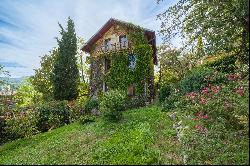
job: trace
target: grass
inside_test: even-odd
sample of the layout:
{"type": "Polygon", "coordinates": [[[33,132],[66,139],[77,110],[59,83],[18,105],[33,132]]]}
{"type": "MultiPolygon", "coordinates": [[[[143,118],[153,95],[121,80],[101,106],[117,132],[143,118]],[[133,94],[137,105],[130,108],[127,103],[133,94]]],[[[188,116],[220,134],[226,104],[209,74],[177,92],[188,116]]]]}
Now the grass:
{"type": "Polygon", "coordinates": [[[109,123],[104,121],[100,118],[94,122],[86,124],[75,123],[44,133],[36,135],[31,138],[20,139],[6,144],[0,147],[0,164],[182,164],[180,146],[177,141],[176,134],[172,127],[172,122],[166,113],[161,111],[159,107],[155,106],[147,107],[124,112],[124,117],[120,123],[109,123]]]}

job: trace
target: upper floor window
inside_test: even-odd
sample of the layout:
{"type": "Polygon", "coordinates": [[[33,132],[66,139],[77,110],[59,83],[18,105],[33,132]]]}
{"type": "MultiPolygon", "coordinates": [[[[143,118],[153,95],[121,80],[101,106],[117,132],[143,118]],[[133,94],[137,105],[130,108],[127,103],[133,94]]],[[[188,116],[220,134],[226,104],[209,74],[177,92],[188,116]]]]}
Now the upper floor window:
{"type": "Polygon", "coordinates": [[[109,38],[107,39],[105,39],[104,44],[104,49],[105,51],[109,51],[111,48],[111,39],[109,38]]]}
{"type": "Polygon", "coordinates": [[[107,58],[105,58],[104,61],[104,67],[106,73],[111,67],[111,60],[107,58]]]}
{"type": "Polygon", "coordinates": [[[136,65],[136,58],[134,54],[129,54],[128,58],[129,60],[129,69],[134,70],[136,65]]]}
{"type": "Polygon", "coordinates": [[[128,40],[126,36],[127,35],[121,35],[123,36],[119,36],[119,39],[120,47],[123,48],[128,46],[128,40]]]}

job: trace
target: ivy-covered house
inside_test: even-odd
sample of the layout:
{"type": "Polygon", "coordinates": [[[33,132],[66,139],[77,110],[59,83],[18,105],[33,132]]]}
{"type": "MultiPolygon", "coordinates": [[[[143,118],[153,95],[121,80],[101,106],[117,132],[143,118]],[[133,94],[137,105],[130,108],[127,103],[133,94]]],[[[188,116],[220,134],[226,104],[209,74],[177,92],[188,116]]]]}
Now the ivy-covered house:
{"type": "Polygon", "coordinates": [[[156,41],[155,32],[148,29],[142,28],[133,24],[111,18],[108,22],[103,25],[100,30],[89,39],[82,48],[83,51],[90,54],[90,96],[97,96],[101,93],[105,93],[111,89],[118,89],[126,91],[129,96],[134,97],[146,97],[149,101],[155,97],[154,88],[154,67],[157,63],[156,48],[156,41]]]}

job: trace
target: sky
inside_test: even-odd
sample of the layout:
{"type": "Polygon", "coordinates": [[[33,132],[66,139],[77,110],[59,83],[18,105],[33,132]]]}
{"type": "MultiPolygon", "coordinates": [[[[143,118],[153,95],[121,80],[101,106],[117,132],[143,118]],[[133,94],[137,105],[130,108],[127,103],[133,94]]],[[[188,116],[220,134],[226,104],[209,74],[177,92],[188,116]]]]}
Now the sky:
{"type": "Polygon", "coordinates": [[[64,28],[69,15],[73,20],[75,24],[76,34],[81,37],[86,41],[98,31],[111,17],[136,24],[155,31],[157,35],[157,45],[161,44],[162,40],[158,33],[160,29],[160,21],[156,19],[156,15],[166,10],[170,6],[176,3],[176,0],[165,0],[159,4],[157,4],[157,0],[0,0],[0,64],[5,67],[3,68],[10,72],[11,77],[15,77],[30,76],[34,74],[34,69],[39,68],[41,56],[49,52],[52,48],[58,46],[55,37],[59,37],[59,30],[58,21],[64,28]]]}

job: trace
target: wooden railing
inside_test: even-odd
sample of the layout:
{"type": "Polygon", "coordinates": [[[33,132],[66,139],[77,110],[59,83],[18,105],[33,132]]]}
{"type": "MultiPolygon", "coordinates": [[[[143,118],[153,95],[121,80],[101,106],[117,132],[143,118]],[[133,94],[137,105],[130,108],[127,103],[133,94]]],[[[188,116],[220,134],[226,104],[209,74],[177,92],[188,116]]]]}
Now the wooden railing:
{"type": "Polygon", "coordinates": [[[109,45],[105,45],[97,46],[95,49],[94,53],[98,54],[112,51],[117,51],[119,50],[131,48],[131,45],[133,45],[129,42],[125,42],[121,43],[119,42],[117,43],[113,43],[109,45]]]}

